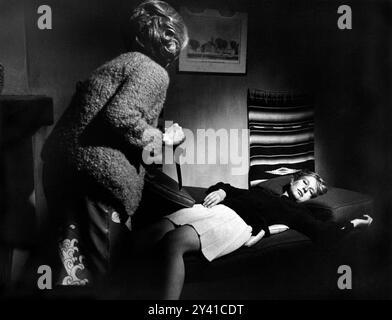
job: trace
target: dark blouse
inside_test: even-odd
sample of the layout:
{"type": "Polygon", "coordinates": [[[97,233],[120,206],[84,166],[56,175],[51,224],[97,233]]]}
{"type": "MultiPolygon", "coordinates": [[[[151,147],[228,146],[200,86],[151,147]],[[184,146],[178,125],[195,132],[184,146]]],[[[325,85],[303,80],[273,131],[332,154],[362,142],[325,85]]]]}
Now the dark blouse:
{"type": "Polygon", "coordinates": [[[270,236],[268,226],[276,224],[283,224],[308,236],[312,241],[322,243],[329,240],[337,240],[353,229],[353,224],[349,222],[343,225],[330,221],[325,222],[314,218],[311,211],[302,203],[298,203],[288,197],[277,194],[260,186],[253,187],[248,190],[235,188],[228,184],[220,182],[206,190],[209,193],[221,189],[226,192],[226,198],[221,203],[234,210],[246,223],[252,227],[252,234],[255,235],[262,229],[266,231],[266,236],[270,236]]]}

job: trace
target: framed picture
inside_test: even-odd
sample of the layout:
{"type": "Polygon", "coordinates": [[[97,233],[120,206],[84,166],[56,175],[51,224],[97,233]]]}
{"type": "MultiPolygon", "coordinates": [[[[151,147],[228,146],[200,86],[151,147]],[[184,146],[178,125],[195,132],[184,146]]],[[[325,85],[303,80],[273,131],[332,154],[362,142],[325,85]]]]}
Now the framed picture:
{"type": "Polygon", "coordinates": [[[181,53],[179,59],[179,72],[186,72],[232,73],[245,74],[246,72],[247,28],[247,14],[238,12],[228,16],[223,16],[216,10],[207,9],[202,12],[193,12],[182,6],[181,13],[188,28],[189,36],[189,44],[181,53]]]}

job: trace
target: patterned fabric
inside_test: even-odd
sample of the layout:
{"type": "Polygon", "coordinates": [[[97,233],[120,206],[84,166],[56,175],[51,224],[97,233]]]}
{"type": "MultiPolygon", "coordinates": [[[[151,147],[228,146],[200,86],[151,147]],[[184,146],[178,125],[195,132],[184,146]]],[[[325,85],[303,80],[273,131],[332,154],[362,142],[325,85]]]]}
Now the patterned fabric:
{"type": "Polygon", "coordinates": [[[90,276],[88,269],[85,264],[85,257],[81,253],[80,247],[78,243],[79,234],[76,226],[72,224],[67,226],[65,233],[66,237],[60,240],[58,246],[62,267],[58,284],[67,286],[84,285],[88,285],[90,276]]]}
{"type": "Polygon", "coordinates": [[[253,89],[248,91],[248,119],[250,155],[250,161],[249,182],[250,186],[271,178],[282,175],[291,174],[302,169],[306,169],[314,171],[314,111],[313,100],[310,96],[303,94],[298,94],[287,92],[273,92],[253,89]]]}

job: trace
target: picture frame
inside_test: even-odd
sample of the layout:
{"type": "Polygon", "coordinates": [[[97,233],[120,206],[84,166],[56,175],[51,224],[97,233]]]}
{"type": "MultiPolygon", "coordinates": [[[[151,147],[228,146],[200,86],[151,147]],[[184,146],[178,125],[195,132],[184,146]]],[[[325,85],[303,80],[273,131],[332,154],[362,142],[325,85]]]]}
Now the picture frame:
{"type": "Polygon", "coordinates": [[[246,74],[247,37],[248,17],[247,13],[236,12],[230,15],[222,15],[218,10],[206,9],[201,12],[195,12],[190,10],[185,7],[181,7],[180,12],[188,28],[189,38],[188,46],[181,52],[179,59],[179,72],[229,73],[238,74],[246,74]]]}

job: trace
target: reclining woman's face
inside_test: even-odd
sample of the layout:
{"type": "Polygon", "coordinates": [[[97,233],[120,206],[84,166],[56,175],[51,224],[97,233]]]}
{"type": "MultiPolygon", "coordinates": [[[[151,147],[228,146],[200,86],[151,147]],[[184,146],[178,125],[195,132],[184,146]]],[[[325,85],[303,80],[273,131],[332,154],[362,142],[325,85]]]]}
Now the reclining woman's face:
{"type": "Polygon", "coordinates": [[[317,179],[312,176],[304,176],[300,178],[291,182],[288,192],[291,198],[292,198],[297,202],[303,202],[317,196],[317,179]]]}

